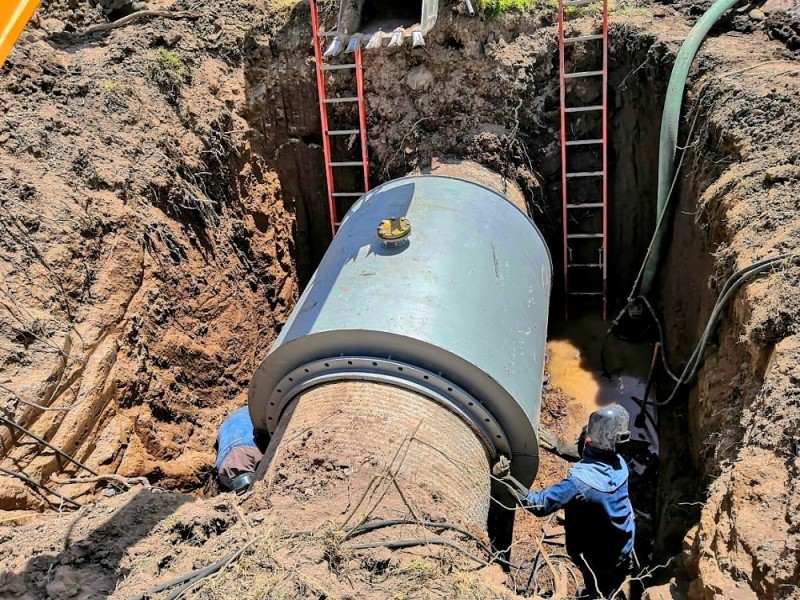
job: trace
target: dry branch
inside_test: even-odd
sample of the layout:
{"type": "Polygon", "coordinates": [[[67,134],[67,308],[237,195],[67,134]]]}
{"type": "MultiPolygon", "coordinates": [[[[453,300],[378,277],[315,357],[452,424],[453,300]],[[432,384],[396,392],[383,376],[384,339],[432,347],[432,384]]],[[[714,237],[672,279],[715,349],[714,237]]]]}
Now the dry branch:
{"type": "Polygon", "coordinates": [[[114,474],[102,474],[94,476],[81,478],[69,478],[63,479],[51,476],[50,481],[59,484],[84,484],[109,481],[128,487],[139,485],[146,487],[150,487],[149,481],[144,477],[138,477],[128,478],[114,474]]]}
{"type": "Polygon", "coordinates": [[[77,34],[80,36],[87,36],[96,33],[105,32],[122,27],[136,21],[158,17],[170,19],[197,19],[201,15],[187,11],[142,10],[131,14],[113,22],[100,24],[92,26],[77,34]]]}

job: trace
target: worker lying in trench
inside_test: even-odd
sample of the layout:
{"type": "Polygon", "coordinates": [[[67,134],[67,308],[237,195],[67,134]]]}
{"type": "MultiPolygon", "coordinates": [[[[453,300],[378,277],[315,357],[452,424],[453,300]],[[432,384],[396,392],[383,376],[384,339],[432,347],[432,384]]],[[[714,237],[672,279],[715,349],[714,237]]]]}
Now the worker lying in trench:
{"type": "Polygon", "coordinates": [[[248,407],[243,407],[228,416],[220,428],[217,441],[217,456],[216,467],[219,483],[222,489],[239,493],[244,492],[254,481],[256,469],[263,456],[262,445],[257,437],[249,412],[248,407]]]}
{"type": "Polygon", "coordinates": [[[628,489],[628,468],[618,450],[630,439],[629,415],[624,407],[615,404],[599,409],[590,415],[588,423],[576,444],[568,444],[551,435],[542,436],[543,447],[569,460],[577,460],[568,477],[559,483],[540,491],[527,490],[515,481],[515,491],[521,504],[537,516],[545,517],[564,507],[566,544],[567,553],[583,574],[585,588],[580,598],[618,600],[631,597],[626,581],[632,570],[635,527],[633,512],[628,489]]]}

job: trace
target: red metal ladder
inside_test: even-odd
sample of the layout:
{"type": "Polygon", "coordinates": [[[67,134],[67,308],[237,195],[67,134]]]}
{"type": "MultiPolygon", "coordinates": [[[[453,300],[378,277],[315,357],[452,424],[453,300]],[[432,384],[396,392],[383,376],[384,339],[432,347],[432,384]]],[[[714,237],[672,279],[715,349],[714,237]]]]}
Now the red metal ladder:
{"type": "MultiPolygon", "coordinates": [[[[563,248],[565,305],[565,316],[568,316],[570,302],[580,297],[601,299],[603,320],[607,318],[608,186],[607,128],[608,114],[608,0],[559,0],[558,35],[559,39],[562,189],[563,248]],[[595,5],[602,4],[602,24],[600,33],[568,37],[565,32],[569,9],[595,5]],[[566,47],[578,44],[593,44],[602,43],[602,65],[593,70],[567,72],[566,47]],[[602,77],[601,105],[567,105],[567,82],[573,80],[602,77]],[[568,139],[569,115],[587,115],[600,114],[600,137],[568,139]],[[599,149],[601,165],[582,166],[571,172],[568,157],[593,148],[599,149]],[[600,187],[592,192],[592,201],[574,202],[569,198],[582,197],[575,189],[579,184],[599,180],[600,187]],[[601,272],[601,278],[592,274],[593,268],[601,272]],[[576,215],[589,215],[582,223],[576,215]]],[[[578,158],[587,158],[586,152],[578,158]]]]}
{"type": "Polygon", "coordinates": [[[339,199],[350,199],[354,201],[369,190],[369,165],[367,141],[367,126],[364,90],[364,75],[361,50],[360,45],[353,54],[353,62],[347,63],[327,64],[324,59],[323,46],[323,38],[330,37],[330,33],[321,31],[317,0],[310,0],[312,26],[317,84],[318,89],[329,213],[332,234],[335,235],[340,225],[340,215],[347,211],[339,211],[339,199]],[[356,88],[355,96],[328,97],[326,82],[326,74],[333,71],[343,72],[354,71],[356,88]],[[329,110],[333,105],[357,103],[359,118],[358,126],[340,129],[330,129],[329,110]],[[332,138],[339,136],[359,135],[361,155],[360,160],[334,160],[332,138]],[[363,172],[363,191],[337,191],[334,169],[361,168],[363,172]]]}

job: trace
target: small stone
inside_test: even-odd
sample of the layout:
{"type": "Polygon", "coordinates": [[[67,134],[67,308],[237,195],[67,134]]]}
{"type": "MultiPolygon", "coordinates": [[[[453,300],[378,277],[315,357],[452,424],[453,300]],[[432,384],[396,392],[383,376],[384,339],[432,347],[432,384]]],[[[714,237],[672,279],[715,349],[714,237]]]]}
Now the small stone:
{"type": "Polygon", "coordinates": [[[800,179],[800,167],[788,164],[770,167],[766,170],[764,176],[765,182],[772,184],[788,181],[795,179],[800,179]]]}
{"type": "Polygon", "coordinates": [[[406,83],[412,90],[417,91],[427,89],[434,82],[434,76],[424,65],[420,65],[411,69],[406,76],[406,83]]]}
{"type": "Polygon", "coordinates": [[[182,38],[182,34],[175,30],[173,30],[166,33],[164,37],[164,42],[168,47],[172,47],[176,45],[182,38]]]}
{"type": "Polygon", "coordinates": [[[65,28],[65,22],[58,19],[52,18],[44,19],[41,22],[42,29],[49,34],[54,34],[63,32],[65,28]]]}
{"type": "Polygon", "coordinates": [[[758,9],[753,10],[749,12],[749,17],[754,20],[758,21],[762,21],[766,19],[766,15],[763,11],[758,9]]]}

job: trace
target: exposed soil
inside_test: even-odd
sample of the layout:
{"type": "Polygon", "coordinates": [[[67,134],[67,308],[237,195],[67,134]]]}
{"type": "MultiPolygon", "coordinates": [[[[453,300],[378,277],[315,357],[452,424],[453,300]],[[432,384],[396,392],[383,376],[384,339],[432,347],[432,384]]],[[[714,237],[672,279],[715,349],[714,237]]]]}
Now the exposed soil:
{"type": "MultiPolygon", "coordinates": [[[[42,11],[42,28],[31,27],[2,74],[0,245],[3,265],[0,288],[0,390],[6,415],[100,472],[147,477],[163,486],[190,489],[204,485],[211,467],[216,426],[234,408],[243,404],[250,376],[292,304],[298,288],[294,260],[294,207],[283,203],[279,179],[249,142],[241,51],[246,35],[245,15],[264,20],[263,10],[247,3],[219,3],[194,20],[157,21],[86,39],[56,33],[70,23],[81,27],[86,17],[68,17],[67,3],[54,2],[42,11]]],[[[55,456],[13,430],[1,428],[4,462],[42,481],[61,468],[55,456]]],[[[0,480],[0,508],[45,508],[49,503],[12,478],[0,480]]],[[[67,495],[80,495],[86,486],[64,487],[67,495]]],[[[85,16],[90,8],[76,2],[85,16]]]]}
{"type": "MultiPolygon", "coordinates": [[[[110,495],[75,515],[12,513],[0,532],[0,596],[16,598],[124,598],[181,572],[207,564],[255,536],[260,540],[245,560],[195,593],[199,598],[257,595],[256,583],[275,597],[368,596],[387,577],[434,597],[510,597],[499,566],[479,571],[460,552],[444,547],[345,555],[339,539],[284,540],[278,533],[299,529],[296,489],[259,487],[246,498],[196,499],[211,477],[215,432],[223,417],[245,402],[246,385],[328,242],[319,118],[305,4],[232,0],[209,3],[151,0],[150,6],[191,11],[191,18],[142,22],[85,38],[75,32],[104,18],[84,0],[54,0],[43,7],[3,70],[0,85],[0,395],[6,415],[103,474],[147,477],[151,487],[118,494],[106,484],[58,484],[51,479],[87,475],[8,427],[2,427],[2,467],[24,473],[86,503],[110,495]]],[[[727,310],[695,388],[662,414],[657,562],[671,562],[659,575],[674,582],[651,592],[655,598],[795,598],[800,577],[797,472],[800,335],[800,267],[788,266],[744,288],[727,310]]],[[[760,258],[796,250],[800,241],[800,69],[796,15],[766,6],[739,11],[705,43],[690,78],[681,143],[688,147],[676,188],[679,202],[659,298],[673,366],[691,353],[726,276],[760,258]]],[[[517,183],[559,262],[561,228],[556,41],[552,7],[489,21],[467,19],[460,2],[445,5],[426,48],[365,55],[373,184],[429,165],[435,156],[476,160],[517,183]]],[[[622,7],[612,16],[611,240],[612,298],[624,300],[653,230],[658,132],[661,108],[672,63],[700,5],[622,7]]],[[[4,476],[0,481],[0,509],[48,511],[60,501],[4,476]]],[[[543,523],[520,512],[512,563],[533,556],[543,523]]],[[[545,399],[544,423],[568,430],[564,396],[553,390],[545,399]]],[[[309,461],[301,493],[318,494],[331,479],[309,461]]],[[[547,457],[536,485],[554,482],[563,474],[563,462],[547,457]]],[[[586,104],[597,98],[598,87],[580,86],[569,91],[586,104]]],[[[589,19],[577,20],[574,33],[589,33],[589,19]]],[[[475,541],[454,536],[454,540],[479,554],[475,541]]],[[[572,132],[590,134],[595,124],[585,121],[572,132]]],[[[597,57],[574,55],[576,69],[597,57]]]]}

